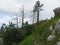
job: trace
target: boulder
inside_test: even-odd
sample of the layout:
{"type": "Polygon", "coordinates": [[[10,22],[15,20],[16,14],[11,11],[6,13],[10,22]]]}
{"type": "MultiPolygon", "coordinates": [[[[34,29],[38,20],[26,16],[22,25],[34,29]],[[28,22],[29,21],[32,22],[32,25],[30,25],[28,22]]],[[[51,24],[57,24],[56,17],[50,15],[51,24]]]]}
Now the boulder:
{"type": "Polygon", "coordinates": [[[51,34],[51,35],[55,35],[55,30],[53,30],[51,34]]]}
{"type": "Polygon", "coordinates": [[[52,26],[50,26],[49,29],[52,30],[53,30],[52,26]]]}
{"type": "Polygon", "coordinates": [[[56,45],[60,45],[60,41],[58,42],[57,43],[56,45]]]}
{"type": "Polygon", "coordinates": [[[53,10],[55,15],[55,16],[59,14],[60,14],[60,7],[56,8],[53,10]]]}
{"type": "Polygon", "coordinates": [[[47,39],[47,41],[51,41],[55,39],[55,35],[49,35],[47,39]]]}

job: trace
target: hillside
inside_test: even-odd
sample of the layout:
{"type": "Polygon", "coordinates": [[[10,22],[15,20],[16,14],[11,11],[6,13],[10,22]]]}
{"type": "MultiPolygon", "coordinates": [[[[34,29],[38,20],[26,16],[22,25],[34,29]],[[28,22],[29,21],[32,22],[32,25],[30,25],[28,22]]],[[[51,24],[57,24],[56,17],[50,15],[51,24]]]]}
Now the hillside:
{"type": "Polygon", "coordinates": [[[32,35],[29,36],[24,40],[20,43],[18,44],[21,45],[54,45],[59,41],[60,35],[59,34],[55,32],[54,36],[55,34],[55,36],[54,40],[49,41],[46,39],[50,36],[48,35],[51,35],[52,32],[55,28],[56,23],[57,23],[60,17],[60,15],[56,15],[55,17],[50,20],[46,20],[39,23],[40,24],[35,24],[33,28],[34,28],[34,32],[33,30],[32,35]],[[53,30],[50,30],[49,27],[52,26],[53,28],[53,30]]]}

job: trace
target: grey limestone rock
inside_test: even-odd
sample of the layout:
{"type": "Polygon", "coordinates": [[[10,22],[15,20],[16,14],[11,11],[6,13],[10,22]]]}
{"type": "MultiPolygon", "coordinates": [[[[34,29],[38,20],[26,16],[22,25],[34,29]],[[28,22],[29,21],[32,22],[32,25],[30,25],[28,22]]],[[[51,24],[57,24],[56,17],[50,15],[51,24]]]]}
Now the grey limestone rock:
{"type": "Polygon", "coordinates": [[[47,41],[51,41],[55,39],[55,35],[49,35],[47,39],[47,41]]]}

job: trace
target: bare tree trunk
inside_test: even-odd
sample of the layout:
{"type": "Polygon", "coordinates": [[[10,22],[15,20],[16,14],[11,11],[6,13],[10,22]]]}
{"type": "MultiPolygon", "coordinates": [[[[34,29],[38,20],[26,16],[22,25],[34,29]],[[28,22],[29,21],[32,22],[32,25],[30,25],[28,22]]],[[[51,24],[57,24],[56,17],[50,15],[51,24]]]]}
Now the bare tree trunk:
{"type": "Polygon", "coordinates": [[[35,13],[33,11],[33,22],[32,22],[34,25],[34,19],[35,13]]]}
{"type": "Polygon", "coordinates": [[[17,19],[17,31],[18,29],[18,15],[16,13],[16,19],[17,17],[16,21],[17,19]]]}
{"type": "Polygon", "coordinates": [[[22,16],[22,29],[23,31],[24,21],[24,6],[23,4],[22,16]]]}
{"type": "Polygon", "coordinates": [[[39,8],[37,11],[37,23],[39,23],[39,8]]]}

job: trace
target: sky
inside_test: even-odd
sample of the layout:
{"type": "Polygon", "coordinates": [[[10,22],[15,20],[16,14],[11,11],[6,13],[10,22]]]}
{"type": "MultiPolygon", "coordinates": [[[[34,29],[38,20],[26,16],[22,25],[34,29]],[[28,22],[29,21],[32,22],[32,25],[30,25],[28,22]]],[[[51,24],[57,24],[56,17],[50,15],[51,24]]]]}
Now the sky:
{"type": "MultiPolygon", "coordinates": [[[[0,1],[0,25],[4,24],[3,23],[7,24],[12,21],[13,23],[17,23],[14,21],[17,21],[13,19],[17,17],[14,15],[19,14],[19,11],[21,13],[23,5],[24,5],[25,15],[25,17],[24,22],[28,21],[30,25],[32,22],[30,16],[32,15],[31,11],[32,11],[36,1],[38,0],[1,0],[0,1]]],[[[45,5],[41,8],[43,9],[40,13],[40,20],[51,19],[49,18],[54,17],[53,9],[56,9],[54,8],[60,7],[60,0],[39,0],[41,3],[42,4],[43,4],[45,5]]],[[[20,22],[20,26],[21,24],[21,20],[18,22],[20,22]]],[[[19,15],[21,16],[21,14],[19,15]]],[[[19,18],[21,19],[21,17],[19,18]]]]}

